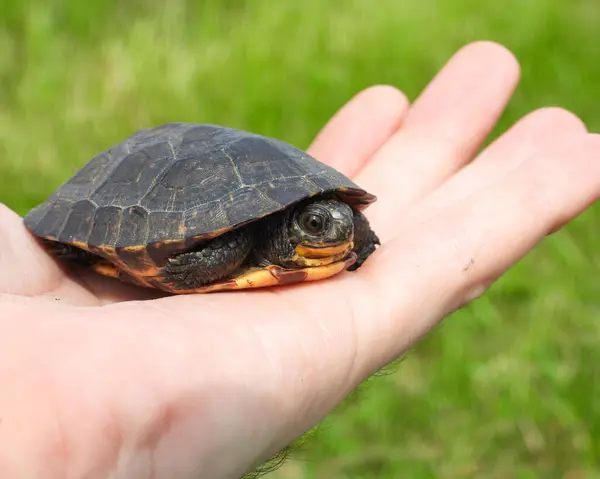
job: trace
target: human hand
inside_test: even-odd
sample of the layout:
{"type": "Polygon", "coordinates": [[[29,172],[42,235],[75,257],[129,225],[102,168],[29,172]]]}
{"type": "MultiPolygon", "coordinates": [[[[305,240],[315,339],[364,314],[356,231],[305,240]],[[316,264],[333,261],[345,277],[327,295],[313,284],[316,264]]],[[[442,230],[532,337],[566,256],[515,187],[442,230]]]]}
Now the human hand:
{"type": "Polygon", "coordinates": [[[277,452],[323,418],[361,381],[405,352],[436,323],[484,291],[545,236],[577,215],[600,196],[600,136],[588,134],[580,119],[557,107],[530,113],[473,160],[507,102],[518,79],[518,67],[513,57],[498,45],[479,43],[461,49],[410,108],[401,93],[390,87],[374,87],[358,95],[334,117],[313,143],[310,153],[347,174],[380,199],[365,212],[384,245],[355,273],[345,273],[321,282],[223,294],[166,297],[93,275],[76,278],[66,273],[29,237],[19,217],[5,208],[0,213],[0,380],[0,477],[9,477],[226,478],[237,478],[277,452]]]}

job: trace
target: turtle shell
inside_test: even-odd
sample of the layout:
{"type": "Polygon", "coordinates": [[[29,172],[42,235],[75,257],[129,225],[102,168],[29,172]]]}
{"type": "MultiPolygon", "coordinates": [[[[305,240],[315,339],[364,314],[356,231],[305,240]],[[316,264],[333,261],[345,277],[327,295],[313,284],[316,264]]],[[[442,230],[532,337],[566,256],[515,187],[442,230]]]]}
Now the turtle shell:
{"type": "Polygon", "coordinates": [[[356,209],[362,209],[376,199],[336,170],[320,162],[301,150],[283,141],[235,129],[210,124],[170,123],[155,128],[142,130],[95,157],[40,205],[30,211],[23,221],[33,234],[43,239],[73,246],[96,253],[133,272],[162,264],[167,256],[193,247],[197,243],[286,208],[308,197],[333,192],[356,209]]]}

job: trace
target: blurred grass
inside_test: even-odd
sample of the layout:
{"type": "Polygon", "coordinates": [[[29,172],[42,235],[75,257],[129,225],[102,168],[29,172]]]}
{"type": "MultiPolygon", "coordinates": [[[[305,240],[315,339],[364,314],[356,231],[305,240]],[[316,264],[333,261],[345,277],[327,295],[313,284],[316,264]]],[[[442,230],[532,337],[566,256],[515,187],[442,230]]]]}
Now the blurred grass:
{"type": "MultiPolygon", "coordinates": [[[[388,0],[273,2],[265,0],[183,1],[106,0],[101,2],[3,0],[0,21],[0,200],[22,214],[45,197],[91,156],[139,128],[168,121],[216,122],[282,138],[304,148],[333,112],[357,91],[376,83],[394,83],[413,99],[453,52],[469,41],[487,39],[501,42],[514,51],[523,65],[523,80],[495,134],[532,109],[545,105],[562,105],[579,114],[593,131],[600,129],[600,4],[595,0],[509,0],[485,4],[471,0],[403,2],[388,0]]],[[[550,237],[478,301],[457,314],[424,341],[388,376],[376,379],[326,421],[297,458],[269,477],[282,479],[321,478],[537,477],[579,479],[600,477],[600,301],[598,281],[600,216],[596,207],[561,232],[550,237]]]]}

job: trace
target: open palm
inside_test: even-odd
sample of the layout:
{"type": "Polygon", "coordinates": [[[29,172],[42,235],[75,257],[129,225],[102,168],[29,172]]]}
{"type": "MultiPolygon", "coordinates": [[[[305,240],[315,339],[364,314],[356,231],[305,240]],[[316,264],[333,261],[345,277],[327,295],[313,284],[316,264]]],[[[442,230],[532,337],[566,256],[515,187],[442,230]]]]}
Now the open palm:
{"type": "Polygon", "coordinates": [[[342,171],[380,199],[365,212],[384,244],[356,273],[346,272],[328,280],[269,289],[207,295],[167,296],[93,275],[72,277],[50,258],[26,232],[19,217],[7,209],[0,210],[0,365],[2,426],[0,430],[0,477],[87,477],[160,478],[237,478],[274,454],[320,420],[362,380],[403,353],[441,319],[479,295],[541,239],[577,215],[600,196],[600,137],[588,133],[579,118],[559,108],[541,109],[525,117],[477,156],[478,150],[498,119],[518,80],[518,64],[502,46],[478,42],[460,50],[411,107],[401,93],[390,87],[374,87],[359,94],[330,121],[311,146],[311,154],[342,171]]]}

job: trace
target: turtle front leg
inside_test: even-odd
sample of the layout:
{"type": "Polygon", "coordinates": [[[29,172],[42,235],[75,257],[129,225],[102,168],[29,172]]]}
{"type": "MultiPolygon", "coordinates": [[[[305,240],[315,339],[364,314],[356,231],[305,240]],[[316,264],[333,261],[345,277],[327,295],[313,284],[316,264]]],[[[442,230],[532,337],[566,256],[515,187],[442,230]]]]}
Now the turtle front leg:
{"type": "Polygon", "coordinates": [[[354,247],[353,251],[357,254],[358,258],[356,262],[346,270],[353,271],[357,270],[376,249],[377,246],[380,245],[380,241],[376,233],[372,230],[368,221],[362,212],[355,212],[354,217],[354,247]]]}
{"type": "Polygon", "coordinates": [[[194,251],[179,254],[171,258],[163,268],[160,276],[155,280],[160,288],[173,293],[183,293],[192,291],[197,288],[229,278],[243,264],[251,250],[253,242],[253,237],[249,229],[241,228],[215,238],[194,251]]]}

